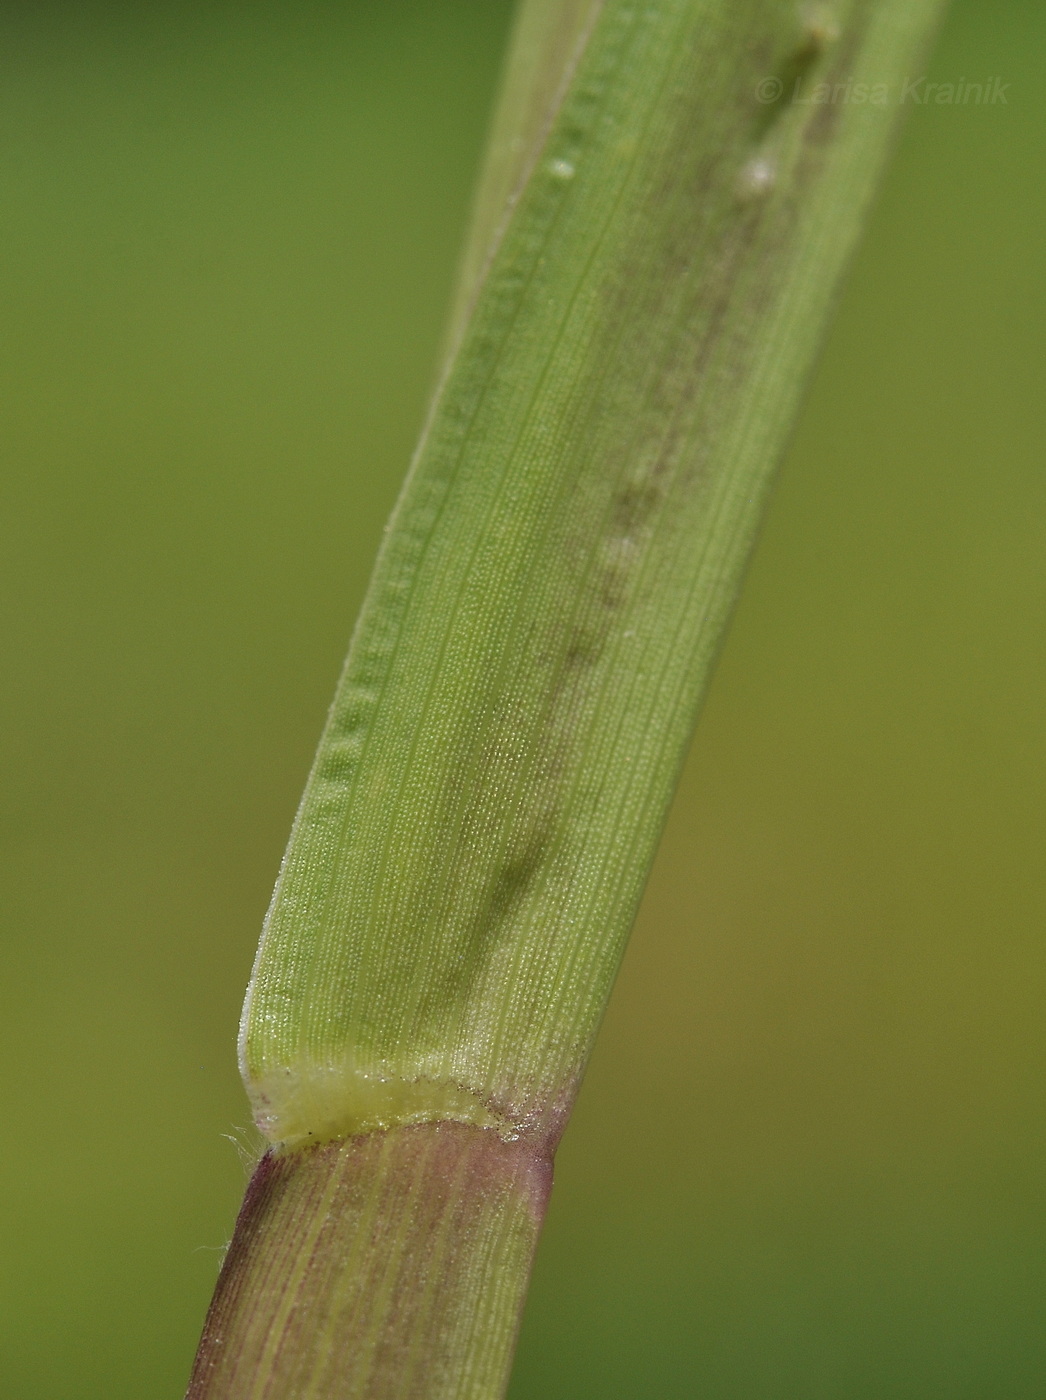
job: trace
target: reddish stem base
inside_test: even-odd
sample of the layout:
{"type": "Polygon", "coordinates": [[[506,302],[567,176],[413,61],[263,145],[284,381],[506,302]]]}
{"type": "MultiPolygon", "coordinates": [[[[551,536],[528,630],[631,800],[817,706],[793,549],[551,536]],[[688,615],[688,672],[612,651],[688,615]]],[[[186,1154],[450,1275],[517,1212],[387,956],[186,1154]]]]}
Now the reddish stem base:
{"type": "Polygon", "coordinates": [[[205,1326],[186,1400],[466,1400],[491,1400],[504,1392],[529,1273],[551,1183],[551,1156],[532,1141],[504,1142],[493,1131],[456,1123],[432,1123],[392,1129],[283,1155],[268,1154],[260,1161],[248,1188],[205,1326]]]}

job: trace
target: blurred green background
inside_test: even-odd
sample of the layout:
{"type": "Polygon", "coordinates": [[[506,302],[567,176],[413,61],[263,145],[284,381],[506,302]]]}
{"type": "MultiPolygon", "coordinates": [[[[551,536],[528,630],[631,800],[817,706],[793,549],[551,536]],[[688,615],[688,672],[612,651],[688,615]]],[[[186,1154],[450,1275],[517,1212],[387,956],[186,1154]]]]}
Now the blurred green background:
{"type": "MultiPolygon", "coordinates": [[[[0,431],[3,577],[0,1382],[3,1400],[178,1400],[245,1178],[235,1144],[249,1119],[233,1062],[236,1020],[264,908],[382,526],[417,434],[511,9],[508,0],[157,0],[150,4],[0,2],[0,431]]],[[[1034,0],[957,0],[931,67],[939,81],[1002,77],[1007,105],[915,108],[811,392],[708,704],[597,1054],[566,1141],[511,1392],[512,1400],[701,1396],[701,1400],[1031,1400],[1046,1388],[1045,857],[1046,561],[1044,188],[1046,13],[1034,0]]]]}

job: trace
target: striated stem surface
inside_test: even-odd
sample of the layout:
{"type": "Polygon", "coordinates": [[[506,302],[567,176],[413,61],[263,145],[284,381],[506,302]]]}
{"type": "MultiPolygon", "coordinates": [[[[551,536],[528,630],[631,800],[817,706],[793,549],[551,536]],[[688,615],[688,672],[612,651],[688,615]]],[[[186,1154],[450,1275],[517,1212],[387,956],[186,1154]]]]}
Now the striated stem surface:
{"type": "Polygon", "coordinates": [[[432,1123],[393,1129],[284,1154],[266,1153],[251,1180],[209,1312],[187,1400],[413,1400],[466,1400],[500,1393],[507,1378],[523,1295],[551,1182],[551,1157],[546,1147],[531,1140],[503,1141],[494,1131],[458,1123],[432,1123]]]}

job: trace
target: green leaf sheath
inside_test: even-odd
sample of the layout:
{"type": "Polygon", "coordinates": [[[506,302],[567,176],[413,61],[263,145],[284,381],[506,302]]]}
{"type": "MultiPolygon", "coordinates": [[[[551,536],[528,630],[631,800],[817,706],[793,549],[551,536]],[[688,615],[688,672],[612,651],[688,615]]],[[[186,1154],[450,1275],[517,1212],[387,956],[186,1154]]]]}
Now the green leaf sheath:
{"type": "Polygon", "coordinates": [[[489,165],[459,305],[472,306],[385,539],[285,857],[249,989],[242,1025],[242,1068],[262,1130],[284,1147],[440,1118],[496,1128],[503,1137],[554,1141],[571,1103],[622,953],[706,680],[841,270],[857,234],[899,112],[896,95],[941,9],[940,0],[865,0],[805,8],[786,0],[670,0],[553,6],[545,0],[524,9],[497,139],[508,156],[489,165]],[[859,85],[890,84],[889,104],[861,101],[859,85]],[[838,85],[826,102],[801,101],[820,83],[838,85]],[[545,51],[555,73],[538,82],[545,51]]]}

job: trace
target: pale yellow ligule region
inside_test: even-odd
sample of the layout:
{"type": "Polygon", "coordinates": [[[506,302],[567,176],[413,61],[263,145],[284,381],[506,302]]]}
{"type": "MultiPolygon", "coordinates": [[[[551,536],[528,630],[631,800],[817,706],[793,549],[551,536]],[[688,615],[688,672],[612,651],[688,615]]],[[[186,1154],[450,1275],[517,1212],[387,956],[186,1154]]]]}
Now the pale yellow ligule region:
{"type": "Polygon", "coordinates": [[[383,546],[270,907],[243,1017],[242,1068],[265,1132],[280,1143],[444,1117],[553,1140],[564,1118],[601,1016],[775,464],[780,454],[845,261],[853,247],[900,109],[866,102],[793,103],[792,91],[899,90],[941,8],[940,0],[855,0],[816,8],[783,0],[663,0],[655,6],[604,0],[541,153],[499,240],[383,546]]]}
{"type": "Polygon", "coordinates": [[[304,1062],[270,1072],[249,1084],[255,1122],[269,1140],[288,1150],[389,1128],[435,1121],[453,1121],[495,1130],[504,1141],[516,1141],[519,1136],[515,1126],[493,1112],[476,1094],[455,1085],[423,1080],[410,1081],[400,1077],[362,1070],[349,1062],[325,1067],[304,1062]]]}

